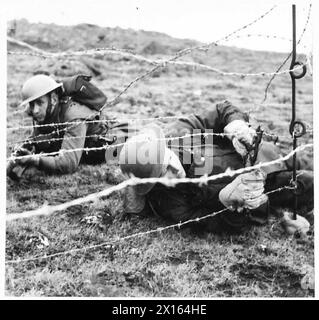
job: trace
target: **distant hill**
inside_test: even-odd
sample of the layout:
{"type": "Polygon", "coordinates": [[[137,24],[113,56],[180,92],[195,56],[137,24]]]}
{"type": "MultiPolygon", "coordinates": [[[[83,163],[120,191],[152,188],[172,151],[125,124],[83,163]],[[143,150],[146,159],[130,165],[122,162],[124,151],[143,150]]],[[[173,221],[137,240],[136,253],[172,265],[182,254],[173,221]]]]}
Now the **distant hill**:
{"type": "MultiPolygon", "coordinates": [[[[168,116],[208,111],[213,104],[227,99],[244,110],[255,110],[255,119],[262,122],[270,130],[278,129],[279,134],[287,133],[287,127],[291,117],[291,79],[289,74],[290,58],[282,68],[283,74],[277,75],[268,90],[267,99],[267,106],[261,107],[260,104],[264,99],[271,74],[276,71],[286,58],[288,54],[263,51],[258,51],[219,45],[206,50],[194,50],[179,59],[210,66],[214,71],[192,65],[167,65],[158,69],[154,72],[149,71],[154,68],[154,64],[150,65],[150,61],[139,60],[132,56],[123,56],[116,52],[103,55],[79,55],[64,57],[47,58],[35,55],[21,54],[8,54],[7,65],[7,93],[8,123],[13,123],[20,120],[13,112],[17,110],[21,97],[21,86],[33,73],[46,72],[58,79],[79,74],[88,74],[93,76],[93,80],[111,101],[116,98],[117,105],[105,112],[117,118],[130,117],[168,116]]],[[[127,49],[144,56],[149,60],[168,59],[180,50],[201,45],[201,43],[190,39],[177,39],[161,33],[128,29],[100,27],[96,25],[82,24],[72,26],[38,23],[30,23],[26,20],[17,20],[8,22],[8,35],[50,52],[61,52],[67,50],[81,50],[108,47],[127,49]]],[[[312,77],[308,71],[306,76],[297,82],[297,116],[312,123],[312,77]]],[[[13,45],[8,41],[8,51],[30,51],[20,46],[13,45]]],[[[298,61],[304,61],[304,57],[298,56],[298,61]]],[[[22,113],[20,121],[24,121],[22,113]]]]}
{"type": "MultiPolygon", "coordinates": [[[[171,56],[181,50],[187,48],[203,45],[203,43],[190,39],[178,39],[163,33],[150,31],[105,27],[89,24],[81,24],[70,26],[65,26],[53,24],[37,23],[30,23],[25,19],[8,21],[7,33],[13,38],[24,41],[39,48],[54,52],[58,52],[68,50],[83,50],[97,48],[107,48],[126,49],[133,53],[149,56],[160,57],[171,56]]],[[[227,71],[249,72],[272,71],[286,58],[287,54],[265,51],[256,51],[228,46],[219,45],[217,46],[212,46],[210,51],[200,50],[196,50],[183,57],[183,59],[205,64],[227,71]]],[[[24,49],[8,43],[8,50],[24,50],[24,49]]],[[[106,56],[97,58],[100,60],[110,60],[110,57],[106,56]]]]}
{"type": "MultiPolygon", "coordinates": [[[[165,55],[171,55],[183,49],[205,44],[192,39],[183,39],[175,38],[163,33],[152,31],[125,29],[118,27],[113,28],[84,23],[71,26],[66,26],[53,24],[37,23],[31,23],[24,19],[8,21],[7,30],[8,35],[36,46],[42,49],[53,51],[74,50],[81,50],[106,47],[111,47],[129,50],[135,53],[147,55],[152,55],[156,54],[165,55]]],[[[218,52],[221,51],[231,55],[235,52],[242,54],[242,53],[250,55],[252,51],[259,56],[269,55],[278,56],[285,56],[281,53],[256,51],[220,45],[219,45],[214,49],[218,52]]]]}
{"type": "Polygon", "coordinates": [[[102,27],[90,24],[80,24],[72,26],[64,26],[52,24],[36,23],[31,23],[24,19],[8,22],[8,34],[19,40],[25,41],[40,48],[53,51],[68,50],[80,50],[89,49],[97,47],[112,47],[131,50],[137,53],[144,54],[170,54],[187,47],[198,45],[198,41],[186,39],[176,39],[167,35],[162,33],[129,29],[102,27]]]}

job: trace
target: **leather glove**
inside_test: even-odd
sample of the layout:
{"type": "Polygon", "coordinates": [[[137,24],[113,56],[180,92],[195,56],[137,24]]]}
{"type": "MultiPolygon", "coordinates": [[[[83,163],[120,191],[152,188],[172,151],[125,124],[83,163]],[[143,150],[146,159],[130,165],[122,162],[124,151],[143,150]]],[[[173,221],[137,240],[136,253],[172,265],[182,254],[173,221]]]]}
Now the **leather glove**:
{"type": "Polygon", "coordinates": [[[230,139],[233,143],[233,145],[235,149],[241,156],[245,156],[247,153],[247,149],[248,149],[252,146],[254,138],[256,135],[256,131],[252,128],[250,127],[248,123],[242,120],[234,120],[226,126],[224,128],[224,133],[227,134],[228,139],[230,139]]]}
{"type": "Polygon", "coordinates": [[[262,171],[258,170],[247,173],[242,174],[237,177],[229,184],[222,189],[219,194],[219,198],[223,205],[231,210],[236,210],[240,213],[244,208],[251,209],[255,209],[267,202],[268,198],[264,193],[265,175],[262,171]]]}
{"type": "Polygon", "coordinates": [[[296,233],[297,232],[301,234],[299,235],[305,236],[309,230],[310,226],[310,224],[304,217],[297,215],[296,216],[296,220],[291,219],[291,213],[286,211],[283,214],[283,218],[281,219],[281,223],[286,232],[291,235],[296,233]]]}

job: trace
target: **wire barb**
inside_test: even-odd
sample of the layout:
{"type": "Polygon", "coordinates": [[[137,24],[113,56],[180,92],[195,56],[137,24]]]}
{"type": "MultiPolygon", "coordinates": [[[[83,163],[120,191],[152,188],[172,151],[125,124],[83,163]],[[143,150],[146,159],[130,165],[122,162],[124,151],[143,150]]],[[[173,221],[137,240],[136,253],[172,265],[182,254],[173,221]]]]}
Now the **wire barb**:
{"type": "MultiPolygon", "coordinates": [[[[264,95],[264,98],[261,103],[264,103],[267,99],[268,91],[271,85],[277,74],[280,74],[280,71],[287,62],[291,57],[292,56],[292,52],[289,53],[289,54],[278,68],[269,81],[266,87],[264,95]]],[[[312,5],[310,2],[309,6],[307,19],[305,25],[301,34],[298,40],[297,44],[298,46],[301,41],[307,28],[310,18],[311,11],[312,7],[312,5]]],[[[308,62],[308,58],[307,56],[307,60],[308,62]]]]}
{"type": "MultiPolygon", "coordinates": [[[[224,209],[211,213],[201,217],[197,217],[183,222],[181,222],[163,227],[159,227],[155,229],[149,230],[142,232],[135,233],[127,236],[122,237],[118,237],[99,244],[86,247],[82,248],[73,249],[60,252],[49,255],[46,254],[42,256],[38,256],[25,259],[19,258],[15,260],[11,260],[4,262],[7,264],[13,264],[24,263],[39,260],[45,260],[56,257],[73,253],[78,253],[84,251],[91,250],[115,244],[115,243],[138,237],[145,236],[154,233],[161,233],[164,231],[171,229],[177,229],[175,228],[181,229],[182,226],[193,223],[198,223],[203,220],[210,218],[227,211],[230,208],[224,208],[224,209]]],[[[284,186],[270,191],[264,194],[269,195],[287,189],[291,189],[291,186],[284,186]]]]}
{"type": "Polygon", "coordinates": [[[272,161],[259,164],[235,170],[227,170],[226,172],[210,176],[195,178],[179,178],[169,179],[165,177],[159,178],[136,178],[138,177],[131,178],[119,184],[96,193],[93,193],[84,197],[72,200],[72,201],[57,205],[49,205],[44,208],[40,208],[22,213],[14,213],[6,215],[6,220],[10,221],[18,219],[44,215],[49,215],[54,212],[58,211],[62,211],[72,206],[82,204],[82,203],[94,201],[95,199],[107,196],[117,191],[119,191],[129,186],[134,186],[139,184],[152,183],[160,183],[167,186],[174,186],[180,183],[192,183],[197,184],[216,180],[221,178],[228,177],[258,169],[282,162],[288,159],[298,152],[302,151],[307,148],[313,147],[313,144],[306,144],[298,147],[285,156],[272,161]]]}

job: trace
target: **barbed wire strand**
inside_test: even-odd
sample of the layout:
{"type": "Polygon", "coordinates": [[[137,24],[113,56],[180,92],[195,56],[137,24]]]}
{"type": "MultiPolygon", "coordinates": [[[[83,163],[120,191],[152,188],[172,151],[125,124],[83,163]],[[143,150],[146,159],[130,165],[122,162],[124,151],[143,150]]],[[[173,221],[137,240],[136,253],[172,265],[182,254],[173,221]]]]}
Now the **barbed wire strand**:
{"type": "MultiPolygon", "coordinates": [[[[118,103],[120,97],[134,84],[144,78],[153,73],[160,68],[164,67],[169,63],[176,60],[182,56],[183,56],[190,53],[191,52],[196,49],[203,49],[204,47],[207,49],[214,43],[210,43],[210,44],[203,46],[185,49],[181,50],[170,59],[167,60],[162,63],[157,65],[153,68],[135,79],[128,84],[116,97],[107,103],[95,114],[89,117],[85,120],[89,120],[93,118],[97,115],[101,115],[103,111],[106,107],[111,107],[118,103]]],[[[242,30],[245,29],[263,18],[275,9],[276,5],[275,5],[268,11],[252,22],[238,29],[224,37],[225,38],[220,39],[221,41],[226,39],[232,36],[242,30]]],[[[63,129],[66,130],[68,129],[63,129]]]]}
{"type": "MultiPolygon", "coordinates": [[[[259,76],[271,76],[283,74],[291,72],[299,69],[303,67],[297,67],[292,70],[286,70],[279,73],[280,69],[277,73],[271,72],[248,73],[236,72],[226,72],[208,65],[193,62],[185,61],[175,61],[153,60],[149,59],[145,57],[128,52],[123,53],[121,49],[112,49],[111,51],[112,53],[116,52],[116,53],[120,52],[120,54],[132,57],[137,60],[146,62],[153,65],[160,65],[163,61],[169,63],[167,64],[172,64],[180,66],[184,66],[198,68],[217,73],[224,76],[236,76],[240,77],[259,76]]],[[[239,35],[235,38],[250,37],[264,37],[268,39],[270,38],[287,40],[291,42],[293,40],[280,37],[274,35],[252,34],[248,34],[244,35],[239,35]]],[[[99,48],[95,49],[101,54],[106,50],[105,53],[109,52],[110,49],[99,48]]],[[[9,42],[15,43],[16,40],[9,37],[9,42]]],[[[25,112],[23,110],[19,110],[14,112],[16,114],[25,112]]],[[[83,54],[89,54],[92,50],[84,51],[83,54]]],[[[75,52],[74,54],[80,55],[80,52],[75,52]]],[[[21,45],[24,43],[20,41],[17,41],[21,45]]],[[[30,47],[30,45],[26,44],[27,47],[30,47]]],[[[41,49],[36,48],[37,50],[41,49]]],[[[310,64],[310,61],[307,62],[310,64]]]]}
{"type": "MultiPolygon", "coordinates": [[[[169,229],[176,229],[176,228],[180,229],[181,227],[191,223],[197,223],[201,221],[206,219],[211,218],[228,210],[231,210],[228,208],[224,208],[224,209],[208,214],[204,216],[191,219],[187,220],[188,221],[181,222],[163,227],[159,227],[155,229],[150,230],[136,233],[126,236],[122,237],[118,237],[99,244],[86,247],[82,248],[79,248],[63,251],[48,255],[38,256],[30,258],[24,259],[18,259],[6,261],[6,264],[12,264],[23,263],[38,260],[48,259],[63,255],[85,251],[100,248],[109,245],[116,244],[114,243],[125,241],[129,239],[140,237],[154,233],[160,233],[169,229]]],[[[274,193],[289,189],[291,190],[296,188],[289,186],[284,186],[265,193],[265,195],[273,194],[274,193]]]]}
{"type": "Polygon", "coordinates": [[[147,121],[162,120],[175,119],[182,118],[186,117],[182,115],[177,115],[175,116],[163,116],[159,117],[141,118],[130,118],[108,119],[91,120],[71,121],[65,122],[51,123],[45,124],[31,125],[12,127],[7,128],[7,130],[29,129],[36,128],[47,128],[51,127],[64,126],[81,124],[85,123],[89,124],[96,123],[114,123],[119,122],[119,124],[123,124],[126,122],[147,121]]]}
{"type": "Polygon", "coordinates": [[[9,146],[15,146],[20,143],[22,143],[25,145],[31,145],[43,143],[47,142],[49,143],[63,140],[63,141],[79,139],[88,138],[95,138],[108,140],[108,136],[106,135],[98,135],[97,134],[93,135],[76,136],[68,137],[52,138],[40,140],[31,141],[33,140],[22,140],[10,143],[9,146]]]}
{"type": "MultiPolygon", "coordinates": [[[[257,38],[272,39],[285,41],[290,42],[292,42],[292,39],[280,36],[270,34],[266,34],[256,33],[258,34],[251,33],[247,33],[249,34],[238,35],[233,37],[232,40],[236,39],[247,38],[251,38],[255,37],[257,38]]],[[[300,46],[305,49],[308,47],[305,45],[300,46]]]]}
{"type": "MultiPolygon", "coordinates": [[[[82,136],[66,137],[53,138],[31,141],[33,140],[22,140],[10,143],[8,147],[13,147],[18,145],[20,143],[32,145],[49,142],[48,143],[59,141],[63,141],[79,139],[88,138],[96,138],[108,141],[114,135],[100,135],[96,134],[94,135],[86,135],[82,136]]],[[[177,139],[181,139],[195,136],[200,135],[204,136],[206,135],[210,135],[224,137],[232,135],[234,136],[238,135],[236,133],[232,134],[222,133],[202,133],[198,134],[190,134],[182,136],[176,137],[168,137],[164,139],[167,141],[171,141],[177,139]]],[[[263,131],[263,135],[275,139],[283,138],[286,139],[291,139],[291,135],[281,135],[274,133],[263,131]]],[[[123,144],[113,144],[106,147],[107,148],[113,148],[121,146],[123,144]]],[[[314,130],[310,129],[307,129],[306,134],[312,134],[314,130]]],[[[42,153],[43,157],[47,155],[46,153],[42,153]]],[[[186,147],[183,144],[182,147],[186,147]]]]}
{"type": "MultiPolygon", "coordinates": [[[[264,98],[261,103],[264,103],[267,99],[268,91],[270,87],[271,83],[272,83],[276,76],[276,73],[280,71],[290,58],[292,55],[292,50],[289,54],[277,69],[275,73],[269,81],[266,87],[264,95],[264,98]]],[[[309,6],[307,19],[305,25],[301,34],[297,42],[297,45],[299,45],[307,28],[310,18],[312,6],[311,2],[309,5],[309,6]]],[[[308,61],[308,56],[307,59],[308,61]]]]}
{"type": "Polygon", "coordinates": [[[228,210],[226,207],[225,209],[212,213],[202,217],[200,217],[175,224],[164,227],[160,227],[155,229],[137,233],[122,237],[122,238],[119,237],[97,245],[93,245],[88,247],[72,249],[67,251],[60,252],[50,255],[35,257],[28,259],[21,259],[8,261],[5,263],[19,263],[32,261],[42,259],[46,259],[54,257],[71,253],[89,250],[102,247],[104,246],[113,244],[117,242],[122,241],[141,236],[147,235],[153,233],[162,232],[169,229],[178,227],[179,228],[187,224],[194,222],[198,222],[202,220],[207,218],[212,217],[227,210],[228,210]]]}
{"type": "MultiPolygon", "coordinates": [[[[207,49],[214,44],[216,44],[216,42],[212,42],[203,46],[199,46],[191,48],[183,49],[178,52],[171,58],[156,66],[150,70],[138,77],[132,81],[113,99],[109,102],[104,105],[96,115],[100,115],[105,108],[114,106],[119,100],[119,99],[133,84],[153,73],[159,69],[166,66],[169,62],[176,60],[181,57],[192,52],[192,51],[202,49],[207,49]]],[[[265,13],[261,15],[261,16],[250,23],[232,32],[224,37],[220,39],[220,41],[224,40],[245,29],[262,19],[276,8],[276,5],[269,10],[265,13]]]]}
{"type": "MultiPolygon", "coordinates": [[[[123,49],[117,49],[113,47],[107,48],[98,48],[80,51],[76,51],[55,53],[45,51],[29,44],[23,41],[18,40],[11,37],[7,36],[8,41],[14,44],[20,45],[36,52],[38,56],[44,57],[44,58],[48,57],[69,56],[76,55],[91,54],[95,52],[101,54],[105,52],[114,52],[124,54],[130,54],[134,56],[137,56],[129,50],[123,49]]],[[[261,20],[271,13],[278,5],[274,5],[272,8],[248,24],[241,27],[230,33],[218,40],[204,45],[183,49],[175,53],[180,56],[183,56],[190,53],[195,50],[206,50],[213,45],[215,45],[219,42],[224,41],[232,37],[239,32],[247,28],[261,20]]],[[[17,54],[13,51],[9,51],[8,54],[17,54]]],[[[150,60],[141,56],[140,55],[141,59],[150,60]]],[[[17,52],[18,54],[23,52],[17,52]]]]}
{"type": "MultiPolygon", "coordinates": [[[[103,146],[97,147],[88,147],[69,149],[61,149],[57,151],[54,151],[46,153],[41,153],[18,156],[11,155],[6,161],[13,161],[21,159],[42,157],[53,156],[60,154],[75,152],[80,151],[88,152],[93,151],[98,151],[116,148],[130,143],[143,142],[148,140],[148,138],[138,140],[130,141],[114,144],[107,144],[103,146]]],[[[152,139],[153,142],[160,141],[171,141],[194,137],[199,136],[205,137],[210,136],[227,137],[233,137],[241,134],[239,133],[218,133],[209,132],[205,133],[198,133],[186,134],[182,136],[160,138],[152,139]]],[[[48,142],[52,142],[61,140],[65,140],[79,138],[84,138],[85,136],[80,137],[60,138],[56,138],[45,140],[41,140],[37,143],[48,142]]],[[[282,136],[270,133],[264,133],[263,134],[273,139],[277,139],[280,137],[287,138],[291,138],[291,136],[282,136]]],[[[96,137],[103,137],[106,141],[108,137],[101,136],[96,137]]],[[[183,145],[179,147],[193,147],[191,146],[187,146],[183,145]]],[[[198,147],[199,145],[195,145],[198,147]]],[[[29,143],[32,144],[32,142],[29,143]]]]}
{"type": "MultiPolygon", "coordinates": [[[[178,115],[174,116],[162,116],[146,118],[127,118],[109,119],[89,120],[85,119],[80,121],[74,121],[62,122],[43,124],[28,125],[24,126],[11,127],[7,127],[7,130],[13,130],[11,131],[23,129],[41,128],[56,127],[61,126],[76,125],[86,123],[90,124],[93,123],[104,123],[129,122],[161,120],[167,120],[174,119],[185,118],[185,115],[178,115]]],[[[265,106],[264,103],[259,103],[252,108],[246,111],[249,115],[252,111],[256,111],[256,106],[258,107],[265,106]]],[[[301,69],[302,69],[302,66],[298,66],[293,69],[282,71],[279,73],[287,73],[301,69]]],[[[273,73],[262,72],[257,75],[264,75],[262,76],[268,75],[273,73]]],[[[240,75],[251,76],[254,74],[241,74],[240,75]]],[[[196,63],[189,63],[195,65],[201,65],[196,63]]],[[[64,130],[71,129],[69,128],[65,128],[64,130]]],[[[206,66],[204,66],[210,68],[212,67],[206,66]]],[[[176,62],[178,64],[180,63],[176,62]]]]}
{"type": "Polygon", "coordinates": [[[14,213],[6,215],[6,220],[10,221],[18,219],[44,215],[49,215],[55,212],[64,210],[72,206],[81,204],[87,202],[93,201],[99,198],[107,196],[126,187],[141,184],[151,183],[153,184],[160,183],[166,186],[171,187],[181,183],[206,184],[210,181],[212,181],[226,177],[231,177],[237,174],[240,174],[255,170],[285,161],[292,157],[295,153],[300,152],[307,148],[313,147],[313,144],[306,144],[298,147],[285,156],[269,162],[260,163],[256,165],[235,170],[229,169],[222,173],[210,176],[205,175],[199,178],[179,178],[170,179],[165,177],[159,178],[142,178],[133,177],[116,185],[96,193],[93,193],[84,197],[72,200],[72,201],[53,206],[49,205],[45,205],[37,209],[20,213],[14,213]]]}
{"type": "MultiPolygon", "coordinates": [[[[63,140],[67,140],[80,139],[93,137],[94,138],[101,138],[107,140],[111,136],[99,135],[90,135],[86,136],[78,136],[63,138],[55,138],[42,140],[34,141],[28,141],[27,144],[34,144],[46,142],[51,142],[63,140]]],[[[159,139],[155,139],[151,141],[159,141],[164,140],[169,141],[181,139],[189,137],[200,136],[205,136],[209,135],[225,137],[225,136],[229,136],[233,135],[236,136],[236,132],[235,134],[219,133],[198,133],[194,134],[187,134],[182,136],[174,137],[168,137],[159,139]]],[[[120,146],[121,146],[125,143],[120,143],[122,144],[114,144],[107,146],[104,147],[108,148],[112,148],[120,146]]],[[[139,142],[147,141],[147,137],[143,140],[139,140],[139,142]]],[[[44,156],[49,155],[46,153],[41,153],[43,157],[44,156]]],[[[10,144],[13,146],[17,144],[17,142],[10,144]]],[[[70,152],[74,151],[74,149],[70,149],[70,152]]],[[[17,141],[20,142],[25,142],[23,141],[17,141]]]]}
{"type": "MultiPolygon", "coordinates": [[[[201,178],[189,179],[193,181],[188,181],[186,182],[199,183],[206,183],[209,181],[221,178],[223,174],[229,176],[241,172],[247,172],[247,170],[251,170],[260,168],[269,165],[277,163],[279,160],[284,161],[291,157],[295,153],[313,145],[312,144],[308,144],[299,147],[286,156],[271,162],[262,164],[233,171],[231,170],[226,171],[225,173],[210,177],[204,176],[205,180],[201,178]]],[[[156,71],[159,67],[165,67],[169,63],[173,63],[180,64],[174,60],[183,55],[179,55],[178,57],[174,57],[165,62],[165,61],[143,75],[137,78],[130,83],[113,101],[114,102],[132,86],[136,82],[140,80],[150,74],[156,71]]],[[[96,195],[92,198],[101,197],[116,191],[119,185],[110,188],[96,194],[92,194],[83,198],[77,199],[72,201],[68,203],[63,204],[64,206],[68,204],[68,207],[76,204],[73,204],[80,200],[91,201],[92,196],[96,195]],[[104,193],[104,191],[109,191],[113,188],[110,193],[104,193]]],[[[172,186],[178,183],[184,183],[180,181],[177,182],[171,181],[141,181],[146,179],[131,178],[131,179],[126,181],[133,181],[133,183],[127,185],[133,185],[143,183],[155,183],[157,182],[162,183],[168,186],[172,186]]],[[[205,218],[205,217],[201,217],[185,222],[163,228],[158,228],[157,230],[163,230],[174,227],[179,226],[179,227],[187,223],[198,221],[205,218]]],[[[56,206],[46,206],[47,213],[64,210],[61,205],[56,206]]],[[[244,29],[257,21],[263,17],[262,15],[258,20],[257,19],[250,24],[233,32],[224,38],[229,37],[234,34],[240,30],[244,29]]],[[[198,66],[209,68],[213,71],[220,72],[220,70],[215,69],[211,67],[200,64],[198,66]]],[[[150,233],[155,231],[155,230],[151,230],[144,233],[138,233],[134,236],[137,236],[150,233]]],[[[16,214],[10,214],[11,218],[7,218],[8,221],[14,220],[16,218],[12,217],[16,214]]],[[[28,213],[34,213],[38,211],[38,215],[42,215],[45,213],[39,214],[39,210],[33,210],[28,213]]],[[[181,50],[181,54],[185,52],[189,52],[190,49],[181,50]]],[[[213,213],[214,214],[217,214],[228,209],[226,209],[213,213]]],[[[275,6],[264,15],[264,16],[272,11],[276,6],[275,6]]],[[[126,239],[135,235],[131,235],[121,239],[126,239]]],[[[155,180],[161,180],[165,178],[158,178],[155,180]]],[[[87,248],[81,248],[81,250],[87,250],[87,248]]],[[[16,260],[18,263],[24,260],[16,260]]],[[[14,261],[8,261],[8,263],[14,263],[14,261]]],[[[22,218],[23,213],[18,215],[22,218]]],[[[265,75],[265,73],[258,73],[261,75],[265,75]]],[[[239,74],[237,73],[226,73],[229,74],[239,74]]],[[[122,186],[121,189],[125,187],[127,186],[122,186]]],[[[24,212],[25,215],[29,212],[24,212]]],[[[290,72],[295,70],[289,70],[290,72]]],[[[33,216],[32,214],[27,216],[33,216]]],[[[61,252],[56,254],[62,254],[61,252]]],[[[49,255],[44,257],[50,257],[49,255]]],[[[277,190],[282,189],[281,187],[277,190]]],[[[212,214],[207,216],[208,217],[212,215],[212,214]]],[[[212,42],[209,46],[213,44],[212,42]]],[[[275,190],[271,192],[278,191],[275,190]]],[[[121,240],[120,238],[116,240],[121,240]]],[[[179,140],[181,137],[178,137],[179,140]]],[[[183,61],[180,63],[184,63],[183,61]]],[[[309,21],[309,15],[308,18],[309,21]]],[[[155,178],[149,178],[154,179],[155,178]]]]}
{"type": "MultiPolygon", "coordinates": [[[[13,161],[21,159],[37,157],[43,157],[72,152],[83,151],[89,152],[90,151],[95,151],[113,148],[116,148],[125,144],[130,143],[143,142],[148,140],[150,139],[147,138],[143,139],[124,142],[122,143],[107,145],[99,147],[93,147],[91,148],[87,147],[71,149],[61,149],[57,151],[46,153],[42,153],[26,155],[18,156],[11,156],[6,160],[9,161],[13,161]]],[[[204,133],[186,134],[182,136],[175,137],[171,137],[152,139],[152,142],[159,141],[169,141],[178,140],[190,137],[201,136],[205,137],[208,136],[218,136],[222,137],[229,136],[233,136],[237,134],[220,133],[216,133],[208,132],[209,133],[204,133]]]]}
{"type": "Polygon", "coordinates": [[[302,69],[302,66],[298,66],[292,69],[284,70],[285,71],[271,72],[263,72],[251,73],[231,72],[226,72],[216,68],[203,64],[194,62],[180,61],[173,61],[168,63],[172,64],[192,67],[205,69],[205,70],[214,72],[224,76],[228,76],[249,77],[269,76],[285,74],[296,71],[302,69]]]}
{"type": "MultiPolygon", "coordinates": [[[[260,72],[254,73],[232,72],[227,72],[211,66],[199,63],[188,61],[174,61],[160,59],[158,60],[152,60],[139,56],[139,59],[137,56],[133,55],[136,59],[148,62],[149,63],[158,67],[163,67],[169,64],[199,68],[219,74],[223,76],[236,76],[240,77],[259,76],[270,76],[279,75],[287,73],[301,69],[300,68],[300,66],[293,69],[275,72],[260,72]]],[[[151,73],[154,73],[155,71],[150,70],[151,73]]],[[[146,77],[148,74],[147,72],[146,77]]]]}
{"type": "MultiPolygon", "coordinates": [[[[33,51],[13,51],[9,50],[6,52],[10,55],[17,55],[34,56],[44,58],[60,58],[76,56],[88,55],[88,56],[112,54],[117,54],[126,57],[130,57],[138,61],[142,62],[146,62],[150,64],[154,64],[157,62],[142,55],[136,53],[131,50],[125,49],[121,49],[113,47],[107,48],[104,47],[84,50],[74,51],[57,52],[53,52],[45,51],[37,47],[31,45],[23,41],[7,36],[8,43],[9,42],[29,49],[33,51]]],[[[233,36],[229,38],[222,40],[218,40],[214,43],[224,42],[226,43],[231,40],[245,38],[250,38],[255,37],[269,39],[281,40],[285,41],[292,42],[292,40],[288,38],[280,36],[268,34],[257,34],[249,33],[247,34],[233,36]]],[[[307,48],[304,44],[301,48],[307,48]]]]}
{"type": "Polygon", "coordinates": [[[97,55],[114,54],[114,53],[125,56],[137,57],[140,61],[145,60],[151,63],[151,60],[142,56],[135,54],[129,50],[116,48],[112,47],[106,48],[108,47],[90,49],[84,50],[75,51],[53,52],[47,51],[39,48],[35,46],[31,45],[26,42],[7,36],[7,40],[9,43],[24,47],[31,50],[31,52],[27,51],[13,51],[9,50],[6,52],[10,55],[22,55],[39,57],[44,58],[60,58],[76,56],[76,57],[86,55],[97,55]]]}
{"type": "Polygon", "coordinates": [[[254,24],[261,20],[271,13],[277,6],[278,5],[274,5],[273,7],[257,18],[251,22],[239,28],[223,37],[216,41],[208,43],[208,44],[197,46],[190,48],[182,49],[179,53],[180,57],[190,53],[195,50],[201,50],[205,51],[209,50],[210,47],[219,45],[218,44],[218,43],[226,40],[232,37],[239,32],[248,28],[254,24]]]}
{"type": "MultiPolygon", "coordinates": [[[[267,86],[266,86],[264,98],[260,103],[255,104],[255,107],[250,108],[247,112],[250,117],[253,118],[252,113],[257,113],[263,107],[268,106],[265,103],[267,99],[267,96],[268,92],[271,82],[268,82],[267,86]]],[[[303,65],[309,65],[309,56],[306,56],[305,61],[301,63],[300,68],[303,68],[303,65]]],[[[282,64],[280,68],[278,68],[274,74],[275,76],[275,73],[280,74],[281,67],[288,61],[285,60],[283,64],[282,64]]],[[[291,72],[294,72],[296,70],[291,70],[291,72]]],[[[289,55],[286,59],[288,60],[289,59],[289,55]]]]}
{"type": "MultiPolygon", "coordinates": [[[[115,119],[109,120],[111,119],[93,120],[86,122],[89,123],[96,123],[115,122],[119,122],[119,124],[125,124],[125,122],[141,122],[146,121],[174,119],[182,119],[186,117],[185,115],[178,115],[174,116],[168,116],[148,118],[133,118],[115,119]]],[[[32,141],[31,138],[22,140],[14,142],[10,145],[14,145],[20,143],[28,143],[33,144],[38,142],[32,141]]],[[[22,126],[10,128],[6,128],[9,130],[30,129],[35,127],[31,125],[29,126],[22,126]]],[[[59,140],[68,139],[73,139],[73,136],[68,138],[57,138],[42,140],[37,143],[44,142],[55,141],[59,140]]],[[[50,136],[57,131],[53,131],[45,134],[39,134],[36,136],[37,138],[50,136]]],[[[251,112],[261,105],[256,105],[250,109],[245,111],[252,119],[251,112]]],[[[41,127],[62,125],[63,123],[54,123],[50,124],[44,125],[38,125],[41,127]]],[[[313,132],[313,128],[308,124],[306,124],[307,128],[307,133],[313,132]]],[[[76,122],[68,122],[63,124],[78,124],[84,123],[82,121],[76,122]]],[[[264,131],[264,135],[274,136],[274,134],[264,131]]],[[[65,131],[70,128],[66,128],[58,131],[61,132],[65,131]]],[[[287,138],[283,135],[281,136],[277,135],[275,136],[287,138]]],[[[85,137],[94,137],[95,135],[90,136],[85,137]]],[[[102,135],[98,137],[106,137],[102,135]]],[[[109,128],[111,130],[114,128],[109,128]]],[[[259,120],[254,119],[257,121],[259,120]]]]}

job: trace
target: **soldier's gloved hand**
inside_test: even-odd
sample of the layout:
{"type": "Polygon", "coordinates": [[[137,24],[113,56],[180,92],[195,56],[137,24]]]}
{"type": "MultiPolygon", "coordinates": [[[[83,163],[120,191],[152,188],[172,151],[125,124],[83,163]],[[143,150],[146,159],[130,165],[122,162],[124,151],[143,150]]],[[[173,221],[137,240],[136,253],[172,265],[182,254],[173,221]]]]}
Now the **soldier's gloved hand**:
{"type": "Polygon", "coordinates": [[[38,167],[39,165],[39,159],[40,159],[39,155],[33,154],[32,151],[30,151],[24,148],[20,148],[17,153],[19,154],[15,156],[21,157],[19,156],[26,156],[26,157],[18,159],[15,159],[15,163],[22,166],[33,166],[38,167]]]}
{"type": "Polygon", "coordinates": [[[223,205],[231,210],[236,210],[240,212],[245,208],[250,209],[255,209],[267,202],[268,198],[264,193],[264,185],[266,176],[259,170],[255,170],[255,171],[247,173],[242,174],[237,177],[229,184],[221,190],[219,194],[219,198],[223,205]]]}
{"type": "Polygon", "coordinates": [[[27,166],[23,166],[19,165],[15,162],[12,159],[7,165],[7,176],[11,178],[12,180],[19,181],[22,176],[27,168],[27,166]]]}
{"type": "Polygon", "coordinates": [[[246,122],[242,120],[235,120],[230,123],[224,128],[224,133],[228,135],[227,136],[233,143],[233,145],[236,150],[241,156],[245,156],[247,153],[247,149],[248,149],[252,146],[254,138],[257,135],[255,130],[254,129],[250,127],[249,123],[246,122]]]}
{"type": "Polygon", "coordinates": [[[283,214],[283,218],[281,219],[281,223],[286,232],[291,235],[296,233],[297,231],[301,236],[306,236],[307,232],[308,232],[310,227],[310,223],[303,217],[298,215],[296,215],[296,220],[293,220],[290,213],[286,211],[283,214]]]}

